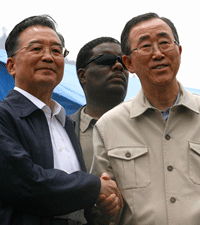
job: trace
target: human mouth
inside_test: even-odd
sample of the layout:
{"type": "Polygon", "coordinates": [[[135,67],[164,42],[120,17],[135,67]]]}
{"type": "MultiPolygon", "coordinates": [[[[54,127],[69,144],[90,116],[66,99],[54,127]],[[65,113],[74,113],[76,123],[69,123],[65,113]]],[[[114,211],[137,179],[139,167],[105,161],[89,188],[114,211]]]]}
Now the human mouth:
{"type": "Polygon", "coordinates": [[[126,79],[124,74],[122,73],[116,73],[112,75],[111,76],[109,79],[110,80],[112,80],[116,82],[122,82],[126,83],[126,79]]]}
{"type": "Polygon", "coordinates": [[[113,74],[109,79],[110,81],[115,83],[122,84],[123,84],[123,85],[127,83],[126,80],[125,76],[122,74],[113,74]]]}
{"type": "Polygon", "coordinates": [[[152,69],[162,69],[168,66],[167,64],[160,64],[162,65],[157,65],[152,67],[152,69]]]}
{"type": "Polygon", "coordinates": [[[53,72],[53,69],[51,68],[46,67],[38,69],[39,70],[52,70],[53,72]]]}
{"type": "Polygon", "coordinates": [[[160,69],[166,67],[164,66],[157,66],[156,69],[160,69]]]}
{"type": "Polygon", "coordinates": [[[35,70],[38,71],[44,71],[46,73],[56,72],[55,71],[53,68],[47,67],[42,67],[35,70]]]}

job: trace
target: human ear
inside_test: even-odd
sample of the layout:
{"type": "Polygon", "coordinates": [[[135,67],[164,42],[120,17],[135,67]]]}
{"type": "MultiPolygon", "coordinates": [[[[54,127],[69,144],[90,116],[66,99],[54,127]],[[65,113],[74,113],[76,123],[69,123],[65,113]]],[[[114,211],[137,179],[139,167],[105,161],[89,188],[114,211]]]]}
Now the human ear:
{"type": "Polygon", "coordinates": [[[179,49],[180,55],[182,52],[182,47],[183,46],[179,45],[179,49]]]}
{"type": "Polygon", "coordinates": [[[9,73],[11,76],[15,76],[16,75],[15,66],[15,59],[13,57],[9,57],[11,58],[8,58],[7,63],[7,69],[9,73]]]}
{"type": "Polygon", "coordinates": [[[131,58],[129,56],[125,55],[122,57],[123,62],[130,73],[135,73],[135,71],[131,61],[131,58]]]}
{"type": "Polygon", "coordinates": [[[78,78],[81,84],[84,84],[86,81],[86,69],[80,68],[78,71],[78,78]]]}

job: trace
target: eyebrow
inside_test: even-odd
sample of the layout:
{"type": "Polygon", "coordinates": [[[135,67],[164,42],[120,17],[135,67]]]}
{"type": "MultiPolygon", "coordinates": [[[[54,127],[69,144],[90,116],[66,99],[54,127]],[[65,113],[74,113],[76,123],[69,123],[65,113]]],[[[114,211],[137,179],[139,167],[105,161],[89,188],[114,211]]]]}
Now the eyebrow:
{"type": "Polygon", "coordinates": [[[138,41],[138,43],[139,43],[145,40],[150,38],[150,36],[149,35],[145,35],[145,36],[140,37],[138,41]]]}
{"type": "Polygon", "coordinates": [[[170,38],[170,35],[169,34],[165,32],[162,32],[156,35],[159,37],[166,37],[170,38]]]}
{"type": "MultiPolygon", "coordinates": [[[[28,45],[31,45],[36,43],[43,44],[42,41],[38,40],[34,40],[30,42],[29,41],[28,45]]],[[[53,42],[52,46],[53,45],[57,45],[62,47],[62,44],[58,42],[53,42]]]]}

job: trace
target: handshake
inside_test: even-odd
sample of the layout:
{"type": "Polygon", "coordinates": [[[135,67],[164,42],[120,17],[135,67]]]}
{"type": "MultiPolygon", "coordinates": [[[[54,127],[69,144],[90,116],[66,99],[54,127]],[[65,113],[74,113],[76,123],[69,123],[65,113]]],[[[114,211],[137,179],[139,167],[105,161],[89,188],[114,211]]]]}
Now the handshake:
{"type": "Polygon", "coordinates": [[[123,207],[123,202],[122,197],[118,188],[117,187],[116,182],[112,180],[111,179],[108,173],[103,173],[100,178],[101,182],[101,188],[99,196],[96,204],[98,209],[104,214],[111,216],[115,216],[119,210],[119,209],[123,207]]]}

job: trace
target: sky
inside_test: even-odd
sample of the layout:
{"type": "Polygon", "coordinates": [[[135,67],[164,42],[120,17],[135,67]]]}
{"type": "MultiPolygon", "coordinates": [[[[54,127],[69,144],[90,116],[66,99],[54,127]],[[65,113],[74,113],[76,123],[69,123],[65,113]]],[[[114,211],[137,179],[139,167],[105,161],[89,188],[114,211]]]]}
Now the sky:
{"type": "Polygon", "coordinates": [[[2,0],[0,10],[0,37],[3,33],[1,28],[5,27],[7,36],[15,25],[24,19],[31,16],[45,14],[52,16],[57,23],[59,32],[64,36],[66,48],[70,51],[69,55],[66,57],[70,60],[76,60],[76,57],[81,47],[88,42],[96,38],[104,36],[110,36],[120,41],[121,33],[125,25],[132,17],[149,12],[154,12],[161,16],[169,18],[174,24],[177,29],[179,35],[180,43],[182,47],[182,52],[181,65],[177,77],[180,82],[186,87],[200,89],[200,75],[198,69],[200,48],[199,41],[200,26],[199,7],[199,0],[193,0],[187,1],[179,0],[170,0],[166,1],[160,0],[120,0],[103,0],[99,1],[95,0],[53,0],[49,1],[43,0],[26,1],[22,0],[11,0],[7,2],[2,0]]]}

